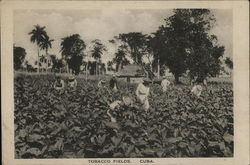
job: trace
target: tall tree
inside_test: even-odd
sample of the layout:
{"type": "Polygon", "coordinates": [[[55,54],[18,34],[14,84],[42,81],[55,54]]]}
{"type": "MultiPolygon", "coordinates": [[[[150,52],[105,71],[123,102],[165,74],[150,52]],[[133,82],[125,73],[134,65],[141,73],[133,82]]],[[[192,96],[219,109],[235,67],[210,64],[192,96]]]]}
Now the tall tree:
{"type": "Polygon", "coordinates": [[[100,66],[100,73],[102,74],[106,74],[106,67],[105,63],[101,63],[100,66]]]}
{"type": "Polygon", "coordinates": [[[45,50],[46,56],[46,73],[48,69],[48,49],[51,48],[52,48],[52,43],[54,40],[53,39],[49,39],[49,37],[47,36],[44,38],[43,38],[39,46],[40,46],[40,49],[45,50]]]}
{"type": "Polygon", "coordinates": [[[167,25],[159,27],[155,34],[155,39],[158,39],[154,46],[154,52],[157,56],[159,61],[164,65],[164,64],[168,66],[169,69],[173,74],[175,78],[176,83],[179,83],[179,78],[186,70],[185,60],[186,60],[185,48],[186,46],[185,44],[186,40],[185,35],[186,37],[186,27],[185,23],[181,21],[178,15],[175,15],[165,20],[167,25]]]}
{"type": "Polygon", "coordinates": [[[15,70],[19,70],[21,68],[22,64],[24,61],[26,54],[26,52],[24,48],[20,47],[15,47],[14,45],[13,49],[14,61],[14,68],[15,70]]]}
{"type": "Polygon", "coordinates": [[[224,47],[218,45],[216,36],[208,34],[211,28],[212,28],[215,21],[216,21],[212,13],[207,9],[175,9],[174,14],[165,20],[165,25],[160,26],[156,33],[155,32],[155,37],[158,41],[157,42],[159,45],[154,48],[155,53],[159,56],[161,62],[167,65],[169,69],[173,74],[177,83],[179,82],[179,77],[189,68],[191,77],[197,76],[201,82],[205,77],[209,75],[213,76],[218,73],[220,66],[220,62],[219,58],[223,55],[224,51],[224,47]]]}
{"type": "Polygon", "coordinates": [[[87,68],[89,71],[90,76],[91,75],[95,75],[96,73],[96,61],[88,61],[87,68]]]}
{"type": "Polygon", "coordinates": [[[120,71],[118,70],[121,69],[119,70],[123,69],[123,66],[128,65],[130,63],[128,59],[126,57],[127,53],[127,49],[126,45],[120,45],[116,53],[115,52],[115,57],[113,59],[113,63],[117,64],[116,65],[116,72],[120,71]]]}
{"type": "Polygon", "coordinates": [[[112,61],[108,61],[107,64],[107,70],[110,71],[114,71],[113,66],[114,62],[112,61]]]}
{"type": "Polygon", "coordinates": [[[93,49],[91,50],[91,54],[94,59],[95,57],[96,62],[96,66],[95,73],[96,75],[99,74],[99,66],[101,63],[101,58],[104,52],[107,51],[105,46],[102,44],[100,40],[97,39],[92,41],[93,45],[93,49]]]}
{"type": "Polygon", "coordinates": [[[188,45],[186,50],[187,54],[187,66],[190,71],[191,78],[196,75],[198,81],[202,82],[205,77],[210,76],[215,76],[219,73],[221,66],[221,61],[220,59],[223,55],[225,50],[224,46],[220,46],[218,43],[217,36],[210,34],[210,30],[214,27],[216,20],[214,16],[210,10],[206,9],[194,9],[190,10],[184,10],[185,14],[189,19],[188,24],[188,45]]]}
{"type": "Polygon", "coordinates": [[[83,56],[72,56],[71,59],[68,60],[68,63],[73,72],[73,74],[78,75],[80,72],[80,68],[82,64],[83,60],[83,56]]]}
{"type": "MultiPolygon", "coordinates": [[[[158,67],[159,67],[159,60],[157,59],[159,59],[157,55],[154,51],[155,41],[154,37],[153,37],[149,35],[147,36],[146,37],[146,41],[145,45],[146,44],[144,48],[144,53],[145,51],[144,58],[145,58],[147,62],[144,63],[144,69],[146,70],[148,78],[152,79],[155,78],[154,67],[154,65],[156,60],[158,65],[157,68],[157,72],[161,70],[158,67]]],[[[157,74],[159,79],[160,74],[157,74]]]]}
{"type": "Polygon", "coordinates": [[[50,59],[52,60],[52,70],[54,70],[56,72],[60,72],[63,67],[63,63],[62,59],[58,59],[55,55],[50,55],[50,59]]]}
{"type": "Polygon", "coordinates": [[[86,47],[85,43],[81,38],[79,34],[75,34],[62,38],[61,46],[61,50],[62,56],[66,59],[68,66],[67,68],[72,70],[75,75],[79,74],[80,68],[81,64],[82,66],[82,61],[84,54],[83,52],[86,47]]]}
{"type": "Polygon", "coordinates": [[[128,49],[132,59],[133,59],[134,63],[142,65],[142,58],[145,53],[145,52],[147,45],[147,35],[143,34],[140,32],[131,32],[129,33],[124,33],[120,34],[117,36],[115,36],[115,39],[119,40],[124,43],[123,44],[128,46],[128,49]]]}
{"type": "MultiPolygon", "coordinates": [[[[36,43],[37,47],[38,55],[37,61],[41,61],[39,60],[40,56],[39,53],[41,41],[42,43],[43,39],[44,41],[46,37],[48,37],[46,32],[45,29],[46,27],[45,26],[41,27],[40,25],[35,25],[33,30],[27,34],[31,35],[30,40],[32,43],[36,43]]],[[[38,64],[38,71],[37,69],[38,73],[40,69],[39,62],[38,64]]]]}
{"type": "Polygon", "coordinates": [[[153,37],[151,37],[150,42],[150,46],[152,50],[154,58],[152,63],[152,67],[156,69],[153,69],[157,71],[157,76],[159,79],[160,75],[160,71],[165,62],[164,60],[160,60],[165,54],[166,44],[168,40],[168,36],[167,36],[165,31],[165,27],[161,26],[154,34],[153,32],[153,37]]]}

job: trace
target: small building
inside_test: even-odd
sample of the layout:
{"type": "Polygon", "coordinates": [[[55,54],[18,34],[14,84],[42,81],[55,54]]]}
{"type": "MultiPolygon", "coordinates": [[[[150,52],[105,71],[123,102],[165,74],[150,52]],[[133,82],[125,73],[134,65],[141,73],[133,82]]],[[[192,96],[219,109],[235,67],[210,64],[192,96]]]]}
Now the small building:
{"type": "Polygon", "coordinates": [[[122,70],[117,73],[118,76],[116,77],[121,78],[128,80],[126,81],[132,83],[137,83],[141,81],[145,76],[146,78],[146,76],[143,70],[139,65],[134,64],[130,64],[125,66],[124,66],[122,70]]]}

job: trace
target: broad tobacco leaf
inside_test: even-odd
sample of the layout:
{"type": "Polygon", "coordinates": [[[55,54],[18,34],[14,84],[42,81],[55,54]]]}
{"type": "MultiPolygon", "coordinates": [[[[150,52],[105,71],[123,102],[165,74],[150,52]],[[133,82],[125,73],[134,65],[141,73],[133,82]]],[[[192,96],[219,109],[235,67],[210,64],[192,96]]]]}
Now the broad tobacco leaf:
{"type": "Polygon", "coordinates": [[[60,92],[53,89],[54,77],[49,74],[45,76],[25,75],[14,78],[14,95],[15,109],[14,113],[15,127],[15,158],[63,158],[67,157],[71,158],[102,157],[196,157],[223,156],[228,157],[233,156],[233,139],[234,132],[233,121],[233,95],[232,84],[226,83],[210,83],[207,89],[203,91],[200,100],[190,94],[190,87],[184,84],[180,85],[171,86],[166,93],[163,93],[161,87],[155,84],[149,84],[152,92],[149,97],[150,108],[148,112],[143,111],[134,94],[136,88],[136,84],[128,84],[120,82],[119,87],[121,90],[114,92],[107,89],[98,89],[96,85],[98,80],[90,79],[87,81],[84,79],[78,79],[78,85],[76,90],[66,89],[60,92]],[[111,114],[116,118],[116,122],[110,122],[110,117],[106,114],[109,109],[109,104],[124,96],[128,96],[133,100],[133,106],[130,107],[125,105],[114,109],[111,114]]]}

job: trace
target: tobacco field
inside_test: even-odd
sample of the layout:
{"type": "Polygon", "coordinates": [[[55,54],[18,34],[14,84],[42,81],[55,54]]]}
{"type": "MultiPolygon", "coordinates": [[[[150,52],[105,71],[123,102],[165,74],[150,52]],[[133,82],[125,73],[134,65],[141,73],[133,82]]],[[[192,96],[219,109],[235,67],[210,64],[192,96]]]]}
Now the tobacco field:
{"type": "Polygon", "coordinates": [[[105,88],[97,89],[97,80],[92,80],[78,79],[78,85],[76,90],[68,89],[67,85],[64,91],[60,92],[53,89],[54,76],[33,76],[27,75],[14,78],[14,95],[15,107],[14,111],[15,137],[15,158],[110,158],[161,157],[232,157],[234,149],[233,132],[234,134],[233,119],[233,98],[232,83],[212,83],[208,84],[208,88],[203,91],[200,99],[190,94],[191,86],[183,84],[171,86],[166,93],[163,93],[159,85],[152,84],[149,99],[150,107],[149,112],[146,113],[137,102],[131,107],[122,106],[112,111],[112,115],[116,117],[117,122],[112,122],[106,111],[110,109],[109,104],[116,100],[121,100],[123,96],[130,96],[135,100],[135,90],[136,86],[131,84],[127,86],[123,83],[120,83],[120,90],[116,92],[109,91],[105,88]]]}

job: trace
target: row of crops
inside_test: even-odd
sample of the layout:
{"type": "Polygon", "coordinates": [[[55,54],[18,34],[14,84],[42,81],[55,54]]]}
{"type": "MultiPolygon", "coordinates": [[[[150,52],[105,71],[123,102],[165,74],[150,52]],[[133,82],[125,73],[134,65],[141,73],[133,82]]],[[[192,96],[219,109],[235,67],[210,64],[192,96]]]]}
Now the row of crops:
{"type": "Polygon", "coordinates": [[[107,91],[107,89],[98,89],[96,80],[90,80],[78,79],[78,85],[76,90],[66,89],[63,91],[57,91],[53,89],[53,84],[54,78],[45,75],[41,76],[19,76],[14,79],[14,97],[15,103],[14,117],[15,127],[15,158],[77,158],[132,157],[233,157],[233,97],[232,84],[228,83],[219,83],[209,84],[207,89],[204,90],[200,99],[190,94],[190,86],[186,85],[179,85],[171,86],[166,93],[162,92],[160,86],[156,85],[151,85],[151,93],[149,97],[150,107],[149,112],[145,113],[139,104],[135,103],[135,106],[130,107],[122,106],[112,111],[112,115],[116,117],[117,122],[111,122],[110,117],[106,114],[110,103],[125,96],[129,96],[135,99],[134,96],[135,85],[128,85],[121,86],[118,92],[107,91]]]}

